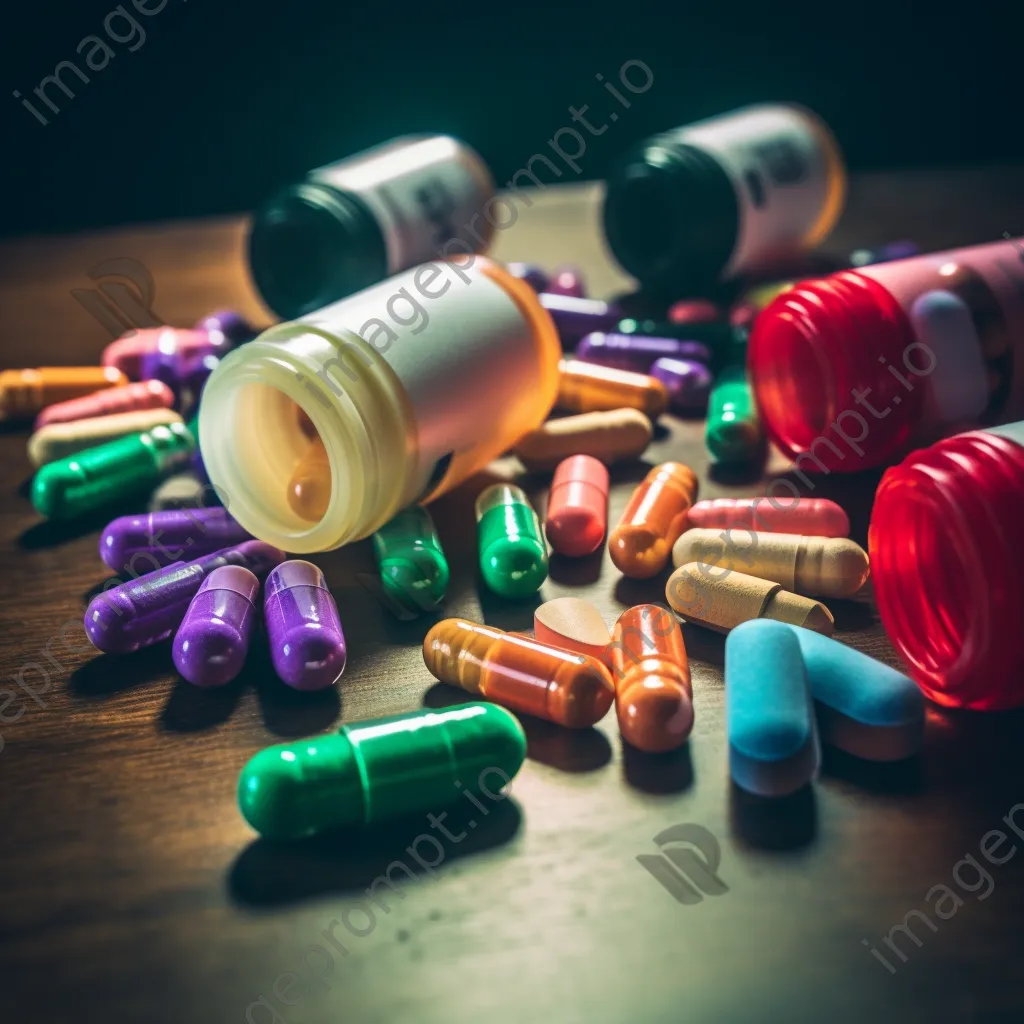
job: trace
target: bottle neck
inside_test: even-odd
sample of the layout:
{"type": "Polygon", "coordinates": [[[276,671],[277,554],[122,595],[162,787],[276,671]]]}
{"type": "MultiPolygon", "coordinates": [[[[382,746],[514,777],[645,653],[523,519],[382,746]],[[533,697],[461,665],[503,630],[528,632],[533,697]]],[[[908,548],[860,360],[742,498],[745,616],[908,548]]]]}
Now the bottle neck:
{"type": "Polygon", "coordinates": [[[414,426],[401,386],[387,362],[364,340],[350,331],[328,332],[302,322],[278,325],[223,360],[203,391],[200,444],[208,474],[218,485],[230,514],[250,533],[288,551],[306,553],[331,549],[370,534],[416,497],[404,492],[415,483],[414,426]],[[326,451],[331,473],[331,496],[324,516],[314,523],[297,514],[288,501],[289,482],[312,442],[300,422],[299,409],[310,419],[326,451]]]}
{"type": "Polygon", "coordinates": [[[1024,446],[1009,437],[986,431],[964,433],[917,452],[885,473],[877,492],[869,532],[869,548],[876,599],[885,629],[926,695],[940,704],[978,709],[1000,709],[1024,704],[1024,647],[1020,642],[1020,624],[1024,619],[1024,599],[1019,582],[1024,571],[1024,553],[1014,541],[1024,490],[1024,446]]]}

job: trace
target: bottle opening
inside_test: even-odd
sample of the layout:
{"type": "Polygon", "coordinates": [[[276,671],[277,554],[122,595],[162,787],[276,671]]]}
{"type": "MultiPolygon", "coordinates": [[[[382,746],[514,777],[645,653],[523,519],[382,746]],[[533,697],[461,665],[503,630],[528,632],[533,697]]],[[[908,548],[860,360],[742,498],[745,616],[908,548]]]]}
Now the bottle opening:
{"type": "Polygon", "coordinates": [[[672,212],[675,206],[676,184],[664,174],[638,169],[637,173],[628,175],[609,206],[610,216],[615,218],[617,239],[624,255],[631,262],[642,260],[652,267],[661,267],[672,255],[677,229],[672,212]]]}

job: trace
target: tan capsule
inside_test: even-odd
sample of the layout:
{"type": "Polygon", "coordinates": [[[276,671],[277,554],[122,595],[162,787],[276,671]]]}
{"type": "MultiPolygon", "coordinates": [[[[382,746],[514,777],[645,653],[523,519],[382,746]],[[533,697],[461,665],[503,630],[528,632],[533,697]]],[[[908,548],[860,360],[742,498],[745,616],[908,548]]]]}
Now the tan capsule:
{"type": "Polygon", "coordinates": [[[322,441],[318,438],[311,442],[305,454],[298,462],[288,485],[287,497],[290,507],[295,514],[308,521],[315,522],[322,520],[328,509],[332,487],[332,477],[328,455],[322,441]]]}
{"type": "Polygon", "coordinates": [[[810,629],[827,636],[834,632],[834,620],[828,609],[818,601],[789,592],[776,583],[736,571],[729,572],[697,562],[691,562],[676,568],[666,584],[666,598],[673,610],[690,622],[721,632],[727,632],[742,623],[757,618],[773,619],[810,629]]]}
{"type": "Polygon", "coordinates": [[[0,373],[0,420],[7,420],[33,417],[47,406],[81,397],[103,389],[128,385],[128,378],[114,367],[87,366],[83,367],[46,367],[34,369],[6,370],[0,373]]]}
{"type": "Polygon", "coordinates": [[[609,411],[595,412],[549,420],[540,427],[524,436],[513,450],[526,468],[531,471],[552,470],[564,459],[572,455],[583,454],[591,455],[607,465],[623,459],[637,457],[646,449],[653,436],[653,430],[650,420],[636,409],[623,408],[609,411]]]}
{"type": "Polygon", "coordinates": [[[147,431],[157,426],[184,422],[178,413],[166,408],[156,408],[108,415],[43,426],[32,434],[28,441],[27,450],[30,462],[37,467],[126,435],[147,431]]]}
{"type": "Polygon", "coordinates": [[[690,529],[682,534],[673,547],[673,564],[678,567],[694,561],[715,567],[718,572],[728,569],[778,583],[787,590],[812,596],[842,598],[851,596],[859,590],[869,576],[868,554],[849,538],[809,537],[791,534],[761,532],[735,529],[690,529]]]}
{"type": "Polygon", "coordinates": [[[661,381],[649,375],[588,363],[581,360],[562,360],[559,365],[559,390],[555,405],[569,412],[580,413],[627,408],[637,409],[653,420],[663,413],[668,405],[668,391],[661,381]]]}

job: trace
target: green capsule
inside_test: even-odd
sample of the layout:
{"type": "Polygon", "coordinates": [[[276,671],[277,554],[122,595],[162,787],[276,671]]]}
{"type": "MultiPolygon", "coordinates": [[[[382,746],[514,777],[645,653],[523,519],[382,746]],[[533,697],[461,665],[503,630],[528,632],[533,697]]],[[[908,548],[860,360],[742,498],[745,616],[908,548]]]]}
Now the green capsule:
{"type": "Polygon", "coordinates": [[[718,376],[709,398],[706,432],[706,445],[713,458],[718,462],[735,464],[754,461],[763,454],[764,436],[753,393],[743,367],[733,366],[722,371],[718,376]]]}
{"type": "Polygon", "coordinates": [[[480,567],[485,583],[492,591],[506,598],[522,598],[535,594],[546,578],[548,569],[548,555],[539,520],[523,491],[517,485],[495,484],[484,490],[476,500],[476,511],[480,567]]]}
{"type": "Polygon", "coordinates": [[[438,710],[425,709],[344,726],[338,733],[270,747],[253,756],[241,773],[238,790],[239,807],[247,822],[266,839],[296,840],[324,831],[378,824],[408,814],[432,812],[455,802],[463,791],[498,798],[499,790],[517,774],[526,754],[526,737],[517,719],[503,707],[488,703],[471,703],[438,710]]]}
{"type": "Polygon", "coordinates": [[[400,513],[373,535],[373,544],[380,571],[382,586],[387,596],[404,610],[414,613],[436,609],[444,599],[450,576],[449,568],[433,522],[427,510],[421,506],[415,506],[400,513]]]}
{"type": "Polygon", "coordinates": [[[195,445],[194,437],[182,423],[157,426],[148,431],[119,438],[46,465],[35,475],[30,498],[36,510],[46,518],[69,519],[102,507],[125,496],[153,488],[165,477],[186,465],[195,445]]]}

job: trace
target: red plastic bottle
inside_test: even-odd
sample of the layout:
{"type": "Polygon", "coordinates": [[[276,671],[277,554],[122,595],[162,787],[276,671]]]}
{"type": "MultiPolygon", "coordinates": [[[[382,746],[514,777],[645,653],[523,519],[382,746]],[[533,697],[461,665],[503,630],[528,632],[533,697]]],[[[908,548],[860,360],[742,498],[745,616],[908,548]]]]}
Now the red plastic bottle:
{"type": "Polygon", "coordinates": [[[877,603],[885,629],[926,696],[940,704],[979,710],[995,710],[1024,705],[1024,549],[1021,539],[1024,504],[1024,421],[960,434],[915,452],[884,474],[875,499],[869,531],[869,553],[877,603]]]}
{"type": "Polygon", "coordinates": [[[873,265],[801,283],[778,297],[755,321],[748,349],[749,370],[765,426],[772,440],[803,469],[806,465],[819,472],[852,471],[885,464],[939,438],[981,426],[1024,419],[1024,238],[873,265]]]}

